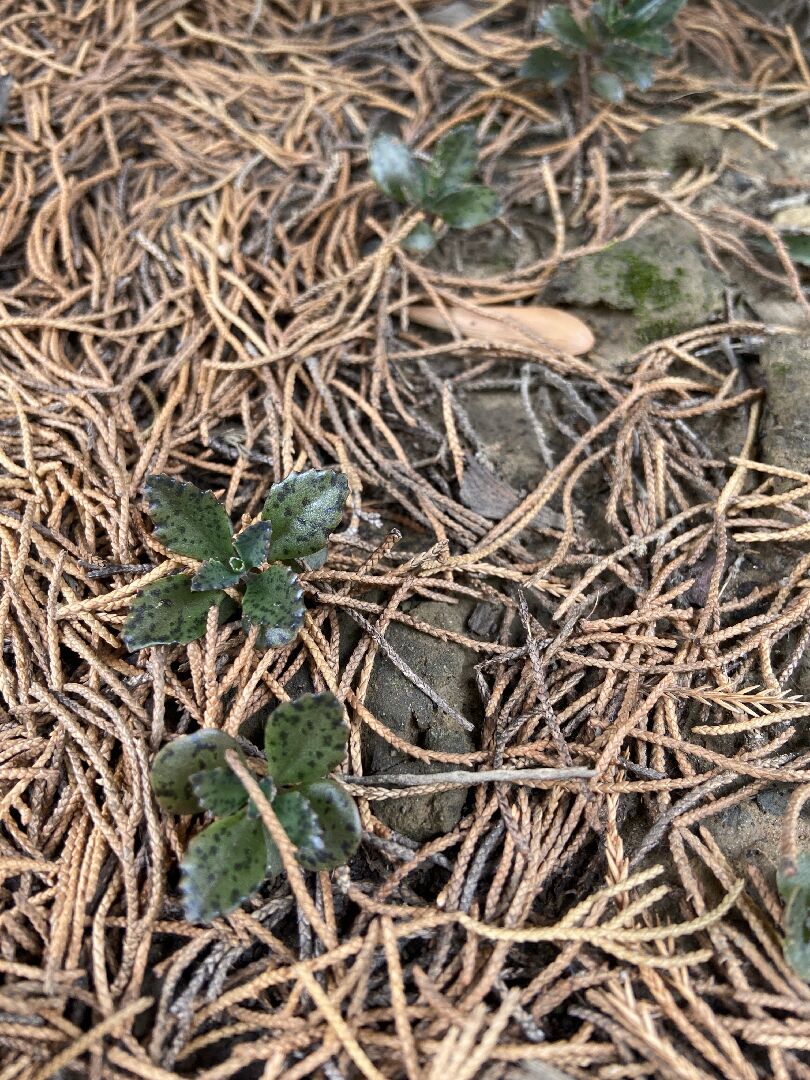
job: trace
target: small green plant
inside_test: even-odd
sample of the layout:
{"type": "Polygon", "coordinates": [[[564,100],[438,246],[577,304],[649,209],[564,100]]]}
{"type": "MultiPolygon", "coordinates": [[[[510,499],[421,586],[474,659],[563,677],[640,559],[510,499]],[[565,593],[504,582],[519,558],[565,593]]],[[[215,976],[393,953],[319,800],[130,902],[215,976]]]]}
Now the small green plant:
{"type": "MultiPolygon", "coordinates": [[[[468,230],[492,221],[502,212],[497,193],[486,185],[469,183],[477,168],[477,147],[474,126],[467,124],[451,130],[438,143],[428,165],[423,165],[400,139],[388,134],[381,134],[372,140],[369,150],[369,167],[371,176],[381,191],[403,204],[435,215],[451,228],[468,230]]],[[[426,253],[435,246],[438,238],[434,230],[427,222],[419,222],[404,240],[404,247],[416,253],[426,253]]]]}
{"type": "Polygon", "coordinates": [[[324,470],[312,470],[299,474],[293,473],[270,489],[259,520],[234,537],[232,524],[225,510],[212,493],[165,475],[151,475],[144,486],[148,510],[155,524],[155,535],[170,551],[202,562],[196,572],[167,576],[145,587],[135,598],[121,635],[130,652],[158,644],[188,643],[204,634],[209,610],[216,604],[223,622],[238,608],[225,589],[238,588],[244,629],[258,624],[257,648],[281,647],[294,639],[304,620],[301,583],[292,566],[314,569],[324,564],[328,536],[338,525],[349,490],[345,475],[324,470]]]}
{"type": "Polygon", "coordinates": [[[651,58],[665,57],[671,55],[671,45],[666,32],[685,0],[595,0],[588,14],[580,22],[564,4],[555,4],[546,9],[539,19],[538,28],[557,42],[559,47],[542,45],[530,53],[520,71],[522,77],[540,79],[555,87],[563,85],[578,70],[580,57],[586,58],[591,88],[599,96],[616,104],[624,99],[624,83],[632,82],[642,90],[648,89],[655,79],[651,58]]]}
{"type": "MultiPolygon", "coordinates": [[[[155,756],[150,779],[158,802],[167,812],[180,815],[208,812],[216,819],[192,839],[181,864],[181,890],[187,919],[205,922],[235,909],[266,880],[275,877],[284,869],[279,852],[240,780],[227,763],[226,752],[230,750],[245,760],[237,741],[220,730],[204,729],[169,743],[155,756]]],[[[356,851],[360,837],[360,821],[353,797],[327,776],[345,757],[347,731],[341,703],[330,693],[304,696],[278,706],[268,719],[265,730],[266,776],[258,782],[291,842],[297,847],[297,859],[306,870],[332,869],[345,863],[356,851]]]]}
{"type": "Polygon", "coordinates": [[[796,859],[784,861],[777,874],[777,885],[780,896],[784,903],[783,922],[784,930],[783,951],[786,960],[801,978],[810,981],[810,864],[810,854],[800,853],[796,859]]]}

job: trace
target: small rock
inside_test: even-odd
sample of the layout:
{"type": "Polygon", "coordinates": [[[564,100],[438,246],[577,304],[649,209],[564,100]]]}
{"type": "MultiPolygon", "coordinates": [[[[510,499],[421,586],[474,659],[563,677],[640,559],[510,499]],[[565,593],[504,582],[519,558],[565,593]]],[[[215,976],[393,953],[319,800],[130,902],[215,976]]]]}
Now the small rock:
{"type": "Polygon", "coordinates": [[[765,813],[780,817],[784,814],[792,789],[790,785],[776,785],[761,792],[755,796],[755,800],[761,810],[765,813]]]}
{"type": "Polygon", "coordinates": [[[617,243],[596,254],[580,259],[571,267],[563,270],[554,284],[554,295],[572,304],[632,311],[636,322],[636,338],[639,345],[708,323],[723,309],[724,296],[722,278],[703,258],[696,232],[684,222],[668,219],[650,227],[631,239],[617,243]]]}
{"type": "Polygon", "coordinates": [[[467,629],[473,634],[483,640],[494,641],[497,635],[500,626],[502,609],[493,604],[483,602],[476,605],[467,622],[467,629]]]}
{"type": "MultiPolygon", "coordinates": [[[[454,718],[444,713],[380,652],[376,659],[366,703],[367,708],[397,736],[420,748],[455,753],[467,753],[477,748],[474,739],[454,718]]],[[[482,708],[473,669],[478,657],[472,651],[453,642],[444,642],[402,624],[393,624],[385,636],[396,654],[448,704],[478,728],[482,721],[482,708]]],[[[462,817],[468,792],[464,787],[451,791],[379,801],[374,804],[374,812],[389,827],[419,842],[450,831],[462,817]]],[[[364,725],[361,738],[365,774],[433,773],[458,768],[440,763],[422,763],[398,750],[364,725]]],[[[472,601],[451,605],[432,601],[417,604],[410,613],[433,625],[463,633],[473,606],[472,601]]]]}
{"type": "MultiPolygon", "coordinates": [[[[810,472],[810,337],[785,334],[770,338],[764,346],[760,359],[767,386],[767,397],[761,435],[763,459],[767,464],[803,472],[810,472]]],[[[796,482],[784,481],[781,489],[796,482]]]]}
{"type": "Polygon", "coordinates": [[[631,157],[635,163],[645,168],[670,172],[689,168],[714,167],[721,157],[722,133],[718,128],[695,124],[677,123],[651,127],[640,136],[632,148],[631,157]]]}

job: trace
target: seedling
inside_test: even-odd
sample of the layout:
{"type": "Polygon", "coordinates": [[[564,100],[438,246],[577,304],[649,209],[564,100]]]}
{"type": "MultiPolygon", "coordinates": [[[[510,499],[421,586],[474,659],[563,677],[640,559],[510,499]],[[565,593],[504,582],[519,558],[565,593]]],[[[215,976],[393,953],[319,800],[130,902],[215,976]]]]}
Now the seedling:
{"type": "MultiPolygon", "coordinates": [[[[383,133],[372,140],[369,151],[369,167],[371,175],[380,190],[400,203],[433,214],[451,228],[468,230],[492,221],[502,212],[496,191],[486,185],[469,183],[477,168],[477,149],[474,126],[462,125],[447,133],[438,143],[428,165],[423,165],[400,139],[383,133]]],[[[437,235],[429,223],[420,221],[406,237],[403,246],[414,253],[427,253],[437,244],[437,235]]]]}
{"type": "Polygon", "coordinates": [[[564,4],[554,4],[544,11],[538,22],[538,28],[557,42],[558,46],[540,46],[530,53],[519,72],[522,77],[540,79],[555,87],[563,86],[579,68],[579,58],[585,58],[591,87],[597,95],[613,103],[624,100],[626,82],[632,82],[643,91],[653,84],[655,76],[651,59],[671,55],[671,44],[666,32],[686,0],[595,0],[588,14],[580,22],[564,4]]]}
{"type": "Polygon", "coordinates": [[[786,866],[781,867],[777,875],[777,887],[784,904],[783,922],[785,935],[783,943],[783,951],[786,960],[801,978],[810,981],[810,921],[808,910],[810,903],[810,855],[802,852],[794,861],[790,860],[786,866]]]}
{"type": "MultiPolygon", "coordinates": [[[[177,739],[157,753],[150,778],[156,798],[165,810],[176,815],[209,812],[216,819],[192,839],[181,864],[181,889],[185,914],[190,921],[207,921],[234,910],[266,880],[275,877],[283,870],[282,858],[239,779],[228,765],[225,752],[233,750],[244,760],[238,742],[220,730],[206,729],[177,739]]],[[[304,868],[312,870],[332,869],[345,863],[356,851],[360,837],[360,822],[355,802],[345,789],[327,776],[345,757],[347,731],[342,704],[330,693],[304,696],[279,706],[269,717],[264,731],[267,774],[259,783],[291,842],[297,847],[297,859],[304,868]]]]}
{"type": "Polygon", "coordinates": [[[238,608],[233,596],[240,597],[244,630],[258,625],[257,648],[285,646],[295,638],[302,624],[305,612],[299,578],[292,567],[314,569],[325,562],[327,538],[338,525],[349,490],[345,475],[328,471],[311,470],[300,474],[294,473],[271,487],[259,520],[234,537],[232,524],[225,510],[212,493],[165,475],[151,475],[144,486],[148,510],[155,524],[155,536],[173,552],[202,562],[196,572],[167,576],[145,587],[135,598],[121,635],[130,652],[158,644],[189,643],[204,634],[209,610],[217,605],[223,622],[238,608]]]}

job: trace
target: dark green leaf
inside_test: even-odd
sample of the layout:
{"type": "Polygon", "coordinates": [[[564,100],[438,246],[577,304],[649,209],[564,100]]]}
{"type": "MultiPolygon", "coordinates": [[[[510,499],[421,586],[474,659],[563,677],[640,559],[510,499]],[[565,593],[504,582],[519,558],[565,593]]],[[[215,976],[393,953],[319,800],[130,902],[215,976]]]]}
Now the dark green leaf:
{"type": "Polygon", "coordinates": [[[624,90],[622,82],[614,75],[603,72],[595,74],[592,78],[591,83],[593,91],[600,97],[614,103],[620,103],[624,98],[624,90]]]}
{"type": "Polygon", "coordinates": [[[582,28],[567,7],[561,4],[555,4],[546,9],[541,15],[538,21],[538,26],[540,30],[552,36],[562,44],[576,50],[585,49],[589,43],[582,28]]]}
{"type": "Polygon", "coordinates": [[[350,794],[336,782],[327,779],[302,786],[299,790],[313,810],[322,835],[323,855],[317,855],[313,850],[299,851],[299,862],[311,869],[329,869],[345,864],[356,851],[360,841],[361,829],[358,811],[354,800],[350,794]]]}
{"type": "Polygon", "coordinates": [[[665,35],[659,31],[649,30],[635,25],[621,36],[635,48],[658,56],[665,57],[670,55],[672,51],[671,44],[665,35]]]}
{"type": "Polygon", "coordinates": [[[268,521],[260,521],[250,526],[236,536],[234,540],[234,547],[248,569],[254,568],[266,561],[272,533],[272,523],[268,521]]]}
{"type": "Polygon", "coordinates": [[[428,171],[428,191],[431,198],[436,199],[460,189],[469,181],[475,172],[478,153],[476,141],[476,130],[473,124],[464,124],[453,129],[440,139],[435,149],[428,171]]]}
{"type": "Polygon", "coordinates": [[[810,266],[810,234],[804,233],[800,234],[795,234],[783,235],[782,239],[787,248],[792,260],[796,263],[805,266],[810,266]]]}
{"type": "Polygon", "coordinates": [[[642,90],[648,89],[654,82],[654,73],[651,63],[644,55],[623,46],[615,45],[605,51],[602,58],[602,63],[605,69],[626,80],[632,81],[642,90]]]}
{"type": "Polygon", "coordinates": [[[540,79],[555,87],[560,86],[566,82],[575,70],[575,62],[557,50],[548,46],[541,46],[534,49],[525,60],[520,70],[521,77],[540,79]]]}
{"type": "Polygon", "coordinates": [[[783,948],[785,958],[798,975],[804,979],[810,981],[810,922],[808,918],[808,906],[810,902],[810,855],[802,852],[798,857],[795,875],[786,875],[783,869],[777,875],[777,887],[785,906],[783,914],[784,937],[783,948]]]}
{"type": "Polygon", "coordinates": [[[192,789],[201,808],[219,817],[230,815],[246,805],[248,798],[244,787],[228,765],[197,772],[189,778],[192,789]]]}
{"type": "Polygon", "coordinates": [[[272,522],[272,535],[267,557],[271,560],[287,561],[313,554],[325,546],[329,536],[338,527],[348,492],[348,482],[345,474],[324,470],[310,470],[301,474],[293,473],[271,488],[263,508],[262,518],[272,522]]]}
{"type": "Polygon", "coordinates": [[[237,907],[260,886],[267,876],[268,853],[264,829],[260,821],[248,818],[245,809],[216,821],[207,827],[191,841],[181,865],[182,872],[181,889],[186,917],[190,921],[208,922],[216,916],[228,913],[237,907]]]}
{"type": "Polygon", "coordinates": [[[287,644],[295,638],[303,622],[305,610],[302,600],[302,591],[298,577],[287,567],[280,564],[275,564],[266,570],[249,577],[242,603],[243,623],[246,630],[256,623],[261,627],[256,646],[262,648],[278,647],[287,644]]]}
{"type": "Polygon", "coordinates": [[[194,791],[191,778],[201,773],[226,768],[225,751],[234,750],[242,756],[237,741],[219,729],[202,729],[192,734],[180,737],[164,746],[156,756],[151,769],[151,783],[156,799],[167,812],[180,815],[199,812],[203,808],[194,791]]]}
{"type": "Polygon", "coordinates": [[[231,564],[235,563],[241,568],[237,570],[222,562],[212,559],[203,563],[191,579],[191,590],[196,592],[210,590],[223,589],[236,584],[241,578],[245,567],[239,559],[230,559],[231,564]]]}
{"type": "Polygon", "coordinates": [[[298,849],[298,859],[305,867],[315,869],[327,855],[322,832],[315,811],[303,794],[296,789],[279,794],[272,805],[288,837],[298,849]]]}
{"type": "Polygon", "coordinates": [[[437,240],[436,236],[432,228],[425,222],[419,222],[401,242],[403,247],[408,251],[417,254],[423,254],[429,252],[436,246],[437,240]]]}
{"type": "Polygon", "coordinates": [[[131,651],[158,644],[186,643],[201,637],[205,632],[208,611],[212,605],[220,605],[225,594],[213,591],[200,592],[191,590],[191,576],[186,574],[168,576],[144,587],[135,597],[121,635],[126,648],[131,651]]]}
{"type": "Polygon", "coordinates": [[[616,25],[617,29],[625,21],[643,25],[650,30],[664,29],[670,25],[684,4],[686,0],[632,0],[625,7],[622,13],[623,17],[616,25]]]}
{"type": "Polygon", "coordinates": [[[501,213],[501,206],[496,192],[491,188],[484,185],[469,185],[459,191],[446,196],[435,204],[434,210],[449,226],[459,229],[471,229],[491,221],[501,213]]]}
{"type": "Polygon", "coordinates": [[[278,786],[293,785],[324,777],[341,763],[346,753],[347,730],[342,703],[331,692],[312,695],[304,695],[293,701],[284,703],[277,708],[268,719],[265,731],[265,749],[269,773],[278,786]]]}
{"type": "Polygon", "coordinates": [[[409,204],[415,207],[421,207],[426,188],[426,171],[400,139],[389,134],[380,134],[372,140],[369,150],[369,170],[373,180],[381,190],[401,203],[409,204]]]}
{"type": "Polygon", "coordinates": [[[153,475],[148,478],[144,486],[148,509],[155,524],[155,536],[174,553],[202,560],[216,557],[226,562],[233,554],[231,523],[225,510],[210,491],[204,492],[191,483],[185,483],[167,475],[153,475]]]}

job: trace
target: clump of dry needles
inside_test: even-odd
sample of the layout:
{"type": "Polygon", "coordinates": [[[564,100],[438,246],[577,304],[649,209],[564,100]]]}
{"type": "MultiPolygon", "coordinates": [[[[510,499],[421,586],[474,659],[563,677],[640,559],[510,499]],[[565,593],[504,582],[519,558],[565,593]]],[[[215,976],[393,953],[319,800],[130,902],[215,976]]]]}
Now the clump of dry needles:
{"type": "MultiPolygon", "coordinates": [[[[483,305],[538,297],[554,270],[655,218],[686,218],[701,234],[709,260],[740,265],[805,304],[795,269],[769,225],[718,200],[709,219],[693,203],[727,167],[654,175],[621,165],[621,149],[655,120],[639,99],[562,116],[554,98],[514,78],[530,43],[535,4],[498,2],[450,27],[427,20],[432,4],[395,0],[234,0],[222,5],[156,0],[0,4],[0,58],[13,79],[0,140],[0,628],[0,1077],[11,1079],[437,1078],[808,1078],[810,990],[783,961],[774,881],[757,865],[731,862],[713,835],[713,823],[773,785],[810,783],[810,754],[800,736],[809,710],[790,685],[810,636],[807,476],[776,475],[755,460],[762,390],[745,382],[741,356],[755,352],[768,328],[735,318],[650,345],[616,374],[542,347],[465,345],[408,325],[412,303],[483,305]],[[282,843],[286,873],[230,917],[195,926],[181,917],[176,866],[193,826],[160,815],[149,791],[149,763],[168,737],[204,725],[235,734],[245,719],[288,698],[293,677],[342,699],[351,725],[345,782],[360,803],[364,842],[347,869],[306,875],[282,843]],[[146,575],[170,556],[153,537],[140,494],[147,473],[167,472],[216,491],[235,521],[255,519],[268,486],[296,469],[338,467],[351,484],[347,514],[326,566],[305,576],[306,624],[295,643],[268,651],[213,617],[199,642],[126,654],[119,632],[146,575]],[[415,214],[395,214],[367,175],[367,138],[392,124],[422,152],[460,122],[477,126],[482,180],[500,192],[503,237],[517,208],[539,206],[549,228],[541,258],[483,278],[453,259],[419,261],[401,248],[415,214]],[[459,755],[401,743],[365,704],[373,667],[395,623],[474,652],[484,720],[476,751],[459,755]],[[521,389],[521,381],[543,391],[562,428],[533,489],[496,522],[458,497],[477,448],[463,402],[494,387],[521,389]],[[362,731],[369,728],[418,761],[483,772],[457,828],[421,846],[393,834],[373,813],[381,800],[434,791],[441,781],[403,790],[362,780],[362,731]],[[491,640],[441,629],[408,612],[414,598],[460,602],[473,596],[499,607],[504,631],[491,640]],[[786,560],[787,572],[746,591],[735,588],[735,566],[767,549],[786,560]],[[591,779],[521,780],[518,769],[592,769],[591,779]],[[769,235],[777,257],[766,267],[747,241],[769,235]],[[720,428],[734,433],[735,463],[718,442],[720,428]],[[587,529],[596,491],[603,528],[587,529]],[[536,524],[544,507],[555,511],[554,527],[536,524]]],[[[675,52],[650,93],[692,124],[734,128],[767,149],[771,118],[807,107],[810,77],[794,36],[750,19],[725,0],[694,1],[678,17],[675,52]]]]}

